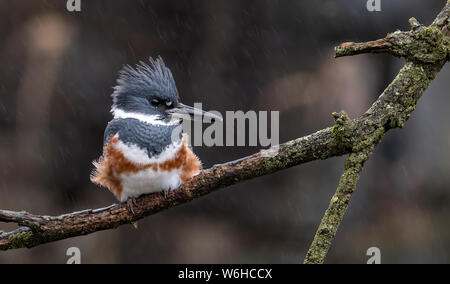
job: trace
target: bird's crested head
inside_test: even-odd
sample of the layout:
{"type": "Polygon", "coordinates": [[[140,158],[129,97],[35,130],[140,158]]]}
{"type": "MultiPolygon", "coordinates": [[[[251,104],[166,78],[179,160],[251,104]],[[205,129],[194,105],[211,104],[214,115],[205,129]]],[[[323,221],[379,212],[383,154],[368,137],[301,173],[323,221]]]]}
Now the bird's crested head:
{"type": "Polygon", "coordinates": [[[114,87],[114,91],[112,95],[113,99],[112,112],[116,113],[120,112],[156,116],[162,119],[166,118],[166,111],[179,103],[179,95],[171,72],[159,55],[156,60],[151,57],[149,59],[149,64],[142,61],[134,68],[127,64],[119,73],[119,77],[117,80],[117,86],[114,87]]]}

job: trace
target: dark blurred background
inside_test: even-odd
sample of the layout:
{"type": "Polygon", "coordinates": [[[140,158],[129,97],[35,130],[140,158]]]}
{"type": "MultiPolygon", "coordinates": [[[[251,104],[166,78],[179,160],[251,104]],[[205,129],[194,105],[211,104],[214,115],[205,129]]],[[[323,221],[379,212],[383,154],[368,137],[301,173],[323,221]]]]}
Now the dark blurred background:
{"type": "MultiPolygon", "coordinates": [[[[109,205],[117,201],[107,190],[94,186],[89,180],[91,162],[101,154],[104,127],[110,119],[111,94],[119,69],[125,64],[134,64],[151,56],[161,55],[171,69],[184,104],[202,102],[204,109],[221,111],[280,110],[280,143],[303,136],[333,124],[331,113],[344,109],[352,118],[361,115],[381,93],[403,64],[403,60],[386,55],[365,55],[334,60],[333,47],[342,42],[378,39],[397,29],[409,29],[408,19],[414,15],[421,23],[429,24],[445,4],[446,0],[381,0],[382,12],[367,12],[366,0],[276,1],[209,1],[81,0],[82,11],[71,13],[66,10],[66,0],[0,0],[0,208],[50,215],[109,205]]],[[[44,245],[35,248],[0,252],[0,263],[65,263],[67,248],[74,246],[81,249],[82,263],[298,263],[302,261],[338,182],[343,166],[343,157],[307,164],[239,184],[141,220],[138,231],[128,226],[44,245]]],[[[367,262],[366,250],[373,246],[380,248],[383,263],[437,263],[450,261],[450,177],[449,81],[450,68],[446,66],[424,95],[412,117],[404,129],[390,131],[366,166],[353,199],[327,259],[329,263],[367,262]]],[[[206,167],[254,153],[258,147],[194,147],[206,167]]],[[[7,231],[16,228],[10,224],[0,224],[0,230],[7,231]]]]}

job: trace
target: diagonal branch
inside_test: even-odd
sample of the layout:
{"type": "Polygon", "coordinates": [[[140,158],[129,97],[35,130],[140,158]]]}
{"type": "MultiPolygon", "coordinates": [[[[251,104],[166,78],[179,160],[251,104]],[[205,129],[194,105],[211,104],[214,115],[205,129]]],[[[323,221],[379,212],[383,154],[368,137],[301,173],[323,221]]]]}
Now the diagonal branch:
{"type": "MultiPolygon", "coordinates": [[[[449,37],[442,32],[448,25],[450,10],[450,0],[431,27],[413,27],[411,34],[405,34],[404,50],[397,55],[407,57],[407,62],[398,75],[366,113],[360,117],[352,120],[342,114],[334,114],[336,122],[334,126],[238,160],[215,166],[202,172],[176,190],[169,193],[167,197],[159,193],[139,197],[134,208],[135,214],[131,214],[124,204],[115,204],[105,208],[87,210],[56,216],[43,216],[22,212],[0,210],[0,222],[16,222],[21,227],[14,231],[0,234],[0,250],[4,250],[35,246],[46,243],[114,228],[124,224],[128,224],[150,215],[205,195],[222,188],[253,178],[273,173],[277,171],[319,159],[325,159],[350,153],[350,158],[355,158],[356,153],[364,153],[379,142],[388,130],[398,127],[403,127],[414,109],[420,97],[448,60],[449,48],[449,37]],[[410,49],[415,46],[425,46],[427,49],[410,49]]],[[[336,56],[357,54],[351,44],[336,48],[336,56]]],[[[398,40],[403,40],[399,35],[398,40]]]]}
{"type": "MultiPolygon", "coordinates": [[[[398,31],[380,40],[363,43],[345,43],[336,48],[336,57],[372,52],[376,53],[385,52],[398,56],[406,57],[409,61],[402,69],[396,78],[366,114],[379,107],[384,97],[389,97],[392,91],[397,92],[396,96],[405,96],[398,87],[412,79],[423,70],[431,65],[439,69],[449,60],[450,44],[448,29],[450,14],[450,0],[430,27],[423,27],[414,17],[409,20],[412,30],[408,32],[402,32],[398,31]]],[[[354,147],[352,152],[347,159],[344,168],[336,193],[332,198],[305,258],[304,264],[322,264],[332,244],[339,226],[348,207],[352,195],[356,188],[357,183],[364,164],[371,156],[375,147],[383,137],[384,131],[378,140],[371,139],[362,147],[354,147]]],[[[390,126],[396,126],[399,121],[403,125],[414,109],[420,96],[413,95],[404,97],[413,101],[406,112],[406,116],[398,116],[397,121],[391,120],[390,126]]],[[[349,120],[344,112],[335,115],[336,123],[335,129],[344,134],[349,120]]],[[[427,78],[432,80],[431,73],[427,73],[423,78],[424,82],[427,78]]],[[[386,107],[392,107],[389,103],[386,107]]]]}
{"type": "Polygon", "coordinates": [[[115,228],[120,225],[134,222],[146,216],[151,215],[163,210],[192,200],[224,187],[252,178],[268,174],[317,159],[324,159],[344,154],[349,151],[344,147],[333,137],[332,128],[328,128],[309,135],[283,144],[242,159],[215,166],[202,172],[177,190],[169,192],[167,196],[159,193],[141,196],[137,199],[133,214],[129,212],[125,204],[116,204],[109,207],[93,210],[89,209],[59,216],[39,216],[24,212],[16,212],[0,210],[0,221],[16,223],[21,226],[25,226],[31,229],[14,234],[0,234],[0,249],[4,250],[23,247],[32,247],[40,244],[77,236],[89,234],[97,231],[115,228]]]}
{"type": "Polygon", "coordinates": [[[319,227],[304,261],[305,264],[321,264],[323,263],[345,213],[347,211],[351,197],[356,188],[356,185],[364,164],[369,158],[373,152],[374,146],[371,146],[357,153],[350,154],[345,163],[344,170],[342,175],[336,192],[332,198],[319,227]]]}

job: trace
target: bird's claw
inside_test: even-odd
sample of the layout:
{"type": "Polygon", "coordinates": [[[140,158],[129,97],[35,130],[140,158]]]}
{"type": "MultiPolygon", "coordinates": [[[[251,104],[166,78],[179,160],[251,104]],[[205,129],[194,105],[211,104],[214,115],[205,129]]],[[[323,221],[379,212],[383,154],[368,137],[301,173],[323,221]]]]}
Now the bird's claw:
{"type": "Polygon", "coordinates": [[[130,213],[134,215],[135,215],[135,213],[133,207],[138,205],[137,204],[137,203],[135,198],[128,198],[127,203],[126,201],[127,205],[127,208],[129,212],[130,213]]]}

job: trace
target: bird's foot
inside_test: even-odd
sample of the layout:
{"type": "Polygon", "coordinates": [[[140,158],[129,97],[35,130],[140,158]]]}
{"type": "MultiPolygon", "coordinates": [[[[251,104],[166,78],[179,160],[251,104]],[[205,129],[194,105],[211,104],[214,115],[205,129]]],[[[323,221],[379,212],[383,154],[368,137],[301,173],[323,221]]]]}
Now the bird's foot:
{"type": "Polygon", "coordinates": [[[134,208],[132,207],[137,206],[136,198],[132,197],[129,197],[127,200],[127,208],[130,213],[134,215],[135,214],[134,209],[134,208]]]}
{"type": "Polygon", "coordinates": [[[170,188],[168,189],[166,189],[161,192],[161,193],[164,197],[165,198],[169,197],[168,196],[169,191],[173,190],[170,188]]]}

